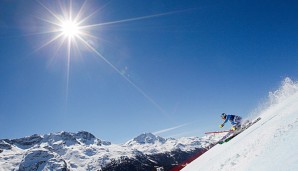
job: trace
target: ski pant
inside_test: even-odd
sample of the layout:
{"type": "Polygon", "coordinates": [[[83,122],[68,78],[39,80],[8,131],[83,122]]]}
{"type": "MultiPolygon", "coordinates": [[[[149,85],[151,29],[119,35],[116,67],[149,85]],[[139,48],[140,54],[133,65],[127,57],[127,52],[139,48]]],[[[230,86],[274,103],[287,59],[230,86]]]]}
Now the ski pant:
{"type": "Polygon", "coordinates": [[[241,125],[242,118],[239,116],[235,116],[234,119],[231,124],[236,127],[242,126],[241,125]]]}

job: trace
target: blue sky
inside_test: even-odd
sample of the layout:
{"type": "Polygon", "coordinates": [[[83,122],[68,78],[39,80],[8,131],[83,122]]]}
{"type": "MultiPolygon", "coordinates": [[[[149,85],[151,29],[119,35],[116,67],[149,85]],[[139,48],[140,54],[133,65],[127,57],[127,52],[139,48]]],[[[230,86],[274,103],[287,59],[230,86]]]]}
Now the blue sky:
{"type": "Polygon", "coordinates": [[[257,107],[267,96],[268,92],[276,89],[285,76],[297,80],[298,67],[298,26],[297,22],[298,12],[298,3],[291,1],[248,1],[242,0],[228,1],[158,0],[146,1],[130,0],[72,1],[74,17],[82,6],[82,18],[87,17],[83,24],[89,26],[85,31],[93,37],[87,36],[84,43],[76,38],[77,46],[73,45],[68,56],[67,42],[61,43],[62,37],[50,42],[60,32],[53,32],[55,16],[63,16],[62,9],[68,10],[69,1],[30,1],[5,0],[0,2],[0,112],[1,119],[0,130],[0,138],[18,138],[36,133],[41,134],[60,131],[76,132],[82,130],[89,131],[99,138],[117,143],[122,143],[144,132],[155,132],[164,137],[195,136],[203,136],[204,132],[217,130],[221,121],[219,115],[224,112],[246,116],[257,107]]]}

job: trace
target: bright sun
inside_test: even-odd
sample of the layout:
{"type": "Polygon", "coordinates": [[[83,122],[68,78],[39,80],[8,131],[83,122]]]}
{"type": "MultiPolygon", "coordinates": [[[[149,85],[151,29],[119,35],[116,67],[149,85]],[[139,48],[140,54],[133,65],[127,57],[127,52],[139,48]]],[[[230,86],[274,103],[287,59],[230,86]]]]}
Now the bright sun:
{"type": "Polygon", "coordinates": [[[36,50],[38,50],[54,42],[58,42],[58,46],[56,50],[55,55],[62,47],[66,47],[66,62],[67,89],[66,91],[68,95],[68,87],[70,74],[70,69],[71,57],[74,52],[80,52],[80,48],[83,46],[86,50],[86,48],[95,53],[97,57],[98,57],[106,63],[120,75],[139,92],[148,100],[156,106],[162,113],[166,113],[160,105],[153,99],[144,91],[139,87],[127,76],[118,68],[114,65],[106,58],[89,42],[93,42],[93,40],[98,38],[91,34],[89,29],[106,25],[121,23],[152,18],[170,14],[175,13],[173,12],[165,13],[147,16],[138,17],[102,23],[87,24],[87,20],[95,14],[96,14],[97,10],[91,13],[86,15],[84,11],[89,11],[91,10],[86,8],[86,1],[79,7],[78,11],[73,11],[73,0],[69,0],[64,3],[59,3],[61,11],[56,11],[54,7],[52,9],[48,7],[39,1],[37,1],[50,15],[40,19],[51,26],[49,30],[42,34],[53,34],[52,38],[36,50]]]}
{"type": "Polygon", "coordinates": [[[78,24],[78,23],[75,22],[70,20],[66,20],[68,21],[63,21],[61,25],[61,31],[63,34],[65,36],[69,38],[75,37],[79,35],[80,33],[80,28],[78,24]]]}

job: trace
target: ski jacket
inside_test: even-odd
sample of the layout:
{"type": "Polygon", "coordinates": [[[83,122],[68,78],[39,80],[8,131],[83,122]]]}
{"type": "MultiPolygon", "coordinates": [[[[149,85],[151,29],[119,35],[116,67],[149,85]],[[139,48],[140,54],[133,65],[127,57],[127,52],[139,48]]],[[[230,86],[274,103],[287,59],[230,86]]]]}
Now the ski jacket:
{"type": "Polygon", "coordinates": [[[230,121],[232,125],[235,125],[240,124],[242,118],[240,116],[232,115],[226,115],[226,118],[223,124],[223,125],[229,121],[230,121]]]}

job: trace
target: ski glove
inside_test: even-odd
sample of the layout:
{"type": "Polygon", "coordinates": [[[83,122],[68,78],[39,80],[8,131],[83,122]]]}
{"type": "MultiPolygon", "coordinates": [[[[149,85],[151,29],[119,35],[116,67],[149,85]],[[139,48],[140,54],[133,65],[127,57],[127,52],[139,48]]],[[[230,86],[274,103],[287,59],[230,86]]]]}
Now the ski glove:
{"type": "Polygon", "coordinates": [[[220,124],[219,126],[221,129],[224,125],[225,124],[220,124]]]}

